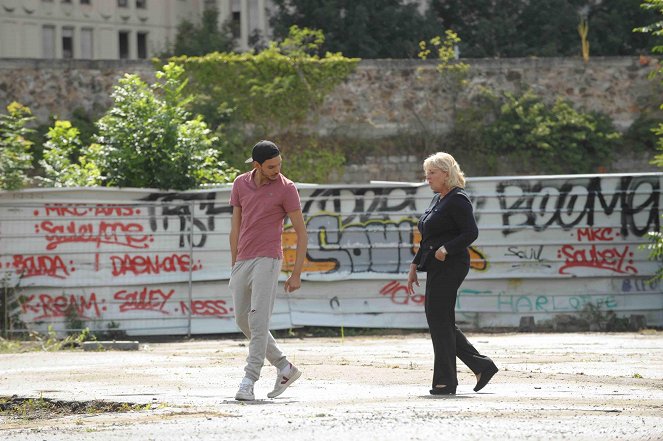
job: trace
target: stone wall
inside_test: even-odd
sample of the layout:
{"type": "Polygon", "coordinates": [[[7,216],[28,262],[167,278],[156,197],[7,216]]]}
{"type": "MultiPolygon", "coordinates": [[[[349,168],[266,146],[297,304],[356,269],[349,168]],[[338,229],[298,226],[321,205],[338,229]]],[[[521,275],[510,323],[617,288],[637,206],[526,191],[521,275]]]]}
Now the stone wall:
{"type": "Polygon", "coordinates": [[[454,99],[454,88],[445,88],[440,83],[435,63],[409,60],[363,60],[355,73],[329,96],[320,112],[320,116],[315,126],[319,132],[330,134],[340,132],[364,137],[381,137],[400,133],[425,130],[435,133],[444,133],[449,127],[455,107],[461,108],[467,106],[472,98],[486,87],[498,92],[518,92],[530,89],[550,102],[559,97],[567,99],[577,107],[610,115],[618,128],[624,131],[643,110],[655,108],[663,101],[663,90],[659,82],[650,80],[649,75],[656,69],[657,60],[645,57],[611,57],[607,58],[592,58],[587,65],[578,58],[477,59],[464,61],[470,65],[467,87],[454,99]]]}
{"type": "Polygon", "coordinates": [[[62,120],[70,118],[74,110],[81,109],[92,116],[100,116],[112,103],[110,95],[115,84],[126,73],[137,73],[147,80],[154,80],[154,70],[151,63],[143,61],[110,61],[1,59],[0,64],[0,105],[3,111],[7,104],[13,101],[17,101],[29,107],[40,123],[47,123],[52,115],[62,120]]]}
{"type": "MultiPolygon", "coordinates": [[[[442,134],[449,130],[455,110],[468,106],[472,98],[486,87],[498,92],[520,92],[529,88],[549,102],[561,97],[570,100],[576,107],[608,114],[620,130],[625,130],[643,111],[656,109],[663,100],[663,89],[658,81],[653,81],[648,77],[658,66],[658,60],[645,57],[592,58],[587,65],[579,58],[478,59],[462,60],[471,66],[467,86],[460,92],[440,82],[435,63],[412,60],[367,60],[360,62],[355,72],[328,97],[306,126],[309,131],[327,136],[339,135],[364,139],[377,139],[412,133],[442,134]]],[[[128,72],[137,73],[149,81],[154,79],[154,70],[150,62],[121,61],[41,60],[6,60],[0,60],[0,105],[4,107],[14,100],[30,107],[40,122],[47,122],[51,115],[66,120],[77,107],[97,118],[111,103],[110,94],[119,77],[128,72]]],[[[375,158],[362,165],[348,165],[345,175],[337,178],[341,182],[365,182],[370,179],[419,180],[420,158],[398,156],[393,158],[375,158]]],[[[613,171],[646,171],[654,169],[647,164],[647,158],[629,158],[613,171]]]]}

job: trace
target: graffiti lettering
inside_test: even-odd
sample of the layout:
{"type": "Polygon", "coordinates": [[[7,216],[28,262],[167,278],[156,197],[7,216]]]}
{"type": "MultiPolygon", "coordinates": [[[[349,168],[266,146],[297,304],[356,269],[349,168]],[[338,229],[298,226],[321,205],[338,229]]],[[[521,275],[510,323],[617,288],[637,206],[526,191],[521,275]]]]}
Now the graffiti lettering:
{"type": "MultiPolygon", "coordinates": [[[[45,255],[32,256],[14,255],[13,258],[12,266],[17,273],[21,274],[23,278],[42,276],[46,276],[55,278],[64,279],[70,275],[70,271],[67,267],[61,257],[56,255],[55,256],[45,255]]],[[[72,266],[71,271],[75,271],[72,266]]]]}
{"type": "Polygon", "coordinates": [[[556,186],[550,186],[548,181],[540,181],[534,182],[522,180],[505,181],[498,184],[496,189],[502,213],[503,227],[503,234],[507,235],[529,227],[541,232],[552,225],[558,225],[567,230],[577,225],[584,220],[588,226],[593,226],[598,203],[602,212],[609,216],[615,212],[619,212],[621,223],[621,234],[624,238],[630,233],[640,237],[650,231],[659,229],[659,202],[660,196],[659,179],[655,177],[638,177],[626,176],[621,179],[613,192],[609,193],[602,186],[602,181],[600,177],[562,181],[556,186]],[[607,201],[606,194],[612,194],[611,200],[607,201]],[[635,216],[642,213],[637,222],[635,216]],[[514,219],[522,220],[514,224],[514,219]]]}
{"type": "MultiPolygon", "coordinates": [[[[44,204],[44,214],[48,217],[52,216],[61,217],[81,217],[90,215],[99,216],[131,216],[140,214],[140,210],[132,207],[121,206],[116,204],[97,204],[93,206],[89,206],[84,204],[44,204]]],[[[40,210],[36,210],[32,213],[36,216],[40,215],[40,210]]]]}
{"type": "Polygon", "coordinates": [[[173,203],[149,207],[150,227],[154,233],[159,229],[159,219],[161,219],[161,227],[167,232],[171,226],[170,217],[175,215],[179,222],[177,226],[179,233],[179,247],[183,248],[189,244],[195,247],[204,247],[207,240],[207,232],[215,230],[215,217],[220,214],[232,214],[232,208],[224,201],[220,206],[216,206],[216,192],[208,192],[204,193],[154,193],[143,199],[150,201],[169,202],[173,203]],[[197,214],[197,210],[202,211],[202,216],[197,214]],[[193,234],[190,233],[193,228],[193,234]]]}
{"type": "MultiPolygon", "coordinates": [[[[59,217],[66,216],[76,217],[88,215],[88,208],[86,208],[81,204],[70,204],[66,205],[62,204],[45,204],[44,208],[46,216],[50,216],[54,215],[59,217]]],[[[39,216],[39,211],[35,211],[34,214],[39,216]]]]}
{"type": "Polygon", "coordinates": [[[192,265],[191,258],[189,254],[174,254],[166,256],[161,256],[157,255],[153,256],[125,254],[121,256],[110,256],[112,267],[112,276],[122,276],[131,273],[132,275],[153,274],[180,272],[199,271],[203,265],[199,262],[192,265]]]}
{"type": "Polygon", "coordinates": [[[101,221],[97,224],[93,223],[80,224],[74,221],[60,225],[50,221],[43,221],[35,228],[38,234],[42,229],[46,234],[45,238],[48,243],[46,249],[51,250],[56,248],[60,245],[67,243],[94,243],[98,249],[101,244],[108,244],[124,246],[132,248],[145,248],[149,247],[148,240],[152,240],[151,236],[143,234],[143,225],[136,223],[110,222],[101,221]]]}
{"type": "Polygon", "coordinates": [[[114,294],[114,299],[122,302],[119,307],[120,312],[139,310],[146,310],[158,312],[166,315],[170,313],[164,309],[168,301],[176,291],[172,289],[167,292],[165,292],[160,289],[151,289],[145,287],[140,290],[131,291],[125,290],[120,290],[114,294]]]}
{"type": "Polygon", "coordinates": [[[333,266],[333,271],[356,273],[361,272],[399,273],[406,272],[413,257],[412,250],[413,237],[416,226],[416,220],[411,218],[402,219],[400,222],[376,220],[368,221],[363,224],[343,225],[340,216],[324,215],[310,217],[307,226],[309,233],[309,248],[308,252],[311,262],[325,262],[333,266]]]}
{"type": "Polygon", "coordinates": [[[613,233],[613,228],[593,228],[581,228],[577,229],[577,242],[582,242],[584,238],[587,242],[604,241],[613,241],[617,237],[619,237],[619,233],[613,233]]]}
{"type": "Polygon", "coordinates": [[[380,219],[387,220],[390,214],[405,212],[416,212],[415,196],[418,188],[410,186],[405,187],[369,188],[335,188],[317,189],[312,192],[303,205],[303,212],[307,214],[319,212],[348,213],[348,216],[342,219],[342,224],[349,224],[355,222],[363,223],[372,220],[380,219]]]}
{"type": "Polygon", "coordinates": [[[180,308],[184,316],[189,312],[193,315],[200,316],[210,316],[223,317],[233,312],[233,308],[227,308],[225,300],[193,300],[191,303],[191,308],[189,308],[188,303],[184,301],[180,301],[180,308]]]}
{"type": "Polygon", "coordinates": [[[624,279],[622,282],[622,292],[640,292],[657,291],[660,286],[660,280],[634,279],[624,279]]]}
{"type": "Polygon", "coordinates": [[[425,296],[420,294],[411,295],[408,293],[407,286],[397,281],[391,281],[384,286],[380,291],[380,295],[389,297],[394,304],[405,305],[412,303],[413,304],[420,305],[425,302],[425,296]]]}
{"type": "Polygon", "coordinates": [[[507,311],[515,313],[528,312],[546,312],[569,311],[578,311],[583,309],[585,305],[591,303],[599,307],[610,309],[615,309],[618,305],[615,296],[611,295],[602,296],[582,295],[573,296],[537,295],[512,295],[501,292],[497,296],[497,307],[499,311],[507,311]]]}
{"type": "Polygon", "coordinates": [[[100,317],[102,308],[98,305],[95,293],[91,293],[87,299],[84,295],[77,296],[73,294],[68,295],[64,294],[55,296],[48,294],[30,295],[21,297],[19,301],[22,313],[29,313],[40,314],[32,320],[37,321],[55,318],[63,318],[72,313],[72,309],[76,316],[85,319],[90,319],[93,317],[100,317]]]}
{"type": "Polygon", "coordinates": [[[526,250],[521,250],[520,247],[512,246],[507,247],[507,253],[505,253],[505,256],[510,256],[517,257],[520,259],[528,260],[541,261],[541,255],[543,250],[543,246],[539,246],[538,248],[532,247],[526,250]]]}
{"type": "Polygon", "coordinates": [[[627,260],[627,257],[633,257],[633,253],[629,251],[629,246],[624,246],[622,251],[617,247],[599,250],[595,244],[588,248],[577,248],[572,245],[563,245],[558,252],[558,257],[566,260],[559,270],[559,274],[568,274],[567,269],[583,267],[598,269],[611,271],[624,274],[637,274],[637,270],[633,265],[633,259],[627,260]]]}

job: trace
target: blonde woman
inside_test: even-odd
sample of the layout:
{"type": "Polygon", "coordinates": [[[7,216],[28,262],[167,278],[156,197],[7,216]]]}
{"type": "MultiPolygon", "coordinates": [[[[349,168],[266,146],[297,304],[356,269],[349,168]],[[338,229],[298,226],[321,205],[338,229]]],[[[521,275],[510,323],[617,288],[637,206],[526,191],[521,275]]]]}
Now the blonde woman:
{"type": "Polygon", "coordinates": [[[417,271],[425,271],[427,275],[425,293],[425,310],[434,350],[434,368],[431,395],[455,395],[457,386],[456,357],[460,358],[476,375],[477,383],[474,390],[480,391],[499,370],[489,357],[479,354],[455,324],[455,308],[457,292],[469,271],[470,261],[468,247],[478,238],[478,231],[470,199],[465,190],[465,177],[455,159],[449,153],[439,152],[425,159],[423,166],[428,184],[435,194],[430,205],[420,218],[418,225],[422,238],[420,247],[411,264],[408,276],[408,291],[414,295],[414,285],[419,286],[417,271]]]}

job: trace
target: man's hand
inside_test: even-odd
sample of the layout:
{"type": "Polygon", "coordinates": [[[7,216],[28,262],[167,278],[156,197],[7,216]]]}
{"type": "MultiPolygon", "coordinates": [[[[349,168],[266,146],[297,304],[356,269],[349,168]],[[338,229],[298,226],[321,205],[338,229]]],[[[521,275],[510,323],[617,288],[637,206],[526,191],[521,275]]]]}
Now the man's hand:
{"type": "Polygon", "coordinates": [[[285,293],[289,293],[293,292],[301,287],[301,280],[300,275],[296,274],[292,274],[286,281],[284,285],[285,293]]]}

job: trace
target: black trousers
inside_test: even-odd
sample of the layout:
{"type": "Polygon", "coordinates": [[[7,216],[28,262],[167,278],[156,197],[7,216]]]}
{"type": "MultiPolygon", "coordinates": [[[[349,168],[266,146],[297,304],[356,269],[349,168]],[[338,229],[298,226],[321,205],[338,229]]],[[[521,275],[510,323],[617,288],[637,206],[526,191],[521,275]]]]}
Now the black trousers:
{"type": "Polygon", "coordinates": [[[458,385],[456,367],[456,356],[474,372],[478,374],[495,365],[490,358],[479,353],[455,324],[455,307],[458,290],[469,271],[469,264],[463,260],[455,259],[442,262],[435,260],[427,271],[425,302],[425,311],[433,345],[434,353],[434,370],[432,386],[441,385],[453,386],[458,385]]]}

